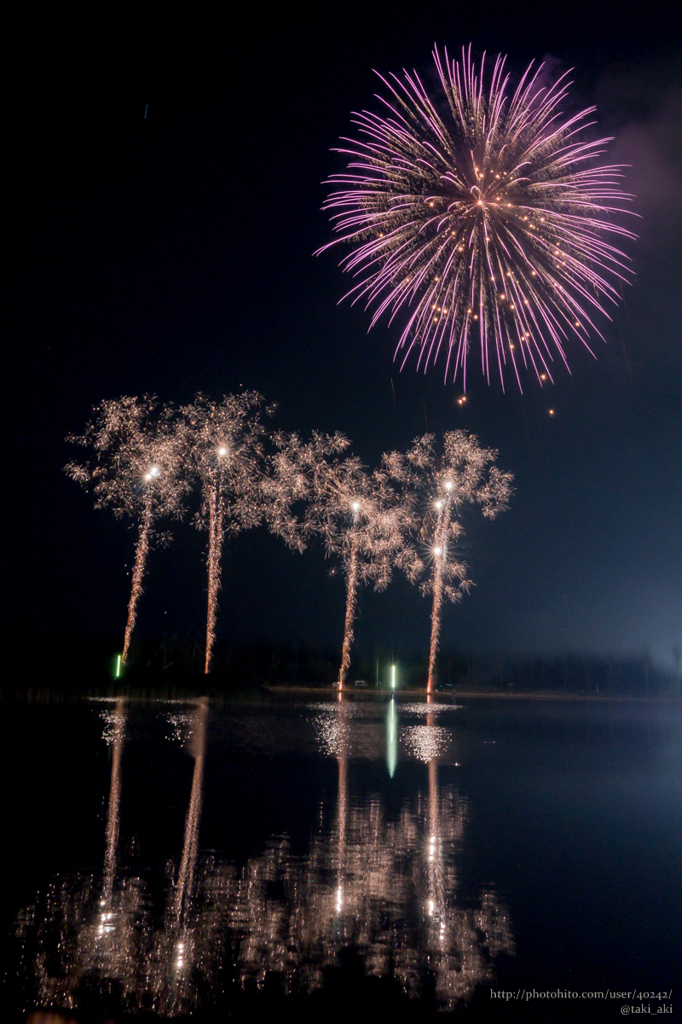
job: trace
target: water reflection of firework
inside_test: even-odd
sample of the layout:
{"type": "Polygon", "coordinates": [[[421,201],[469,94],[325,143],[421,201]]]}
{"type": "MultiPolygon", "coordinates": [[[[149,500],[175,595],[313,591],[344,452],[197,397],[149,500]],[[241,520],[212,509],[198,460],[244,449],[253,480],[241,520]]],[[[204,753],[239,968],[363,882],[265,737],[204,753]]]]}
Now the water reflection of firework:
{"type": "MultiPolygon", "coordinates": [[[[105,718],[105,738],[113,746],[103,877],[63,878],[20,917],[19,932],[30,971],[30,1005],[82,1011],[94,993],[108,1012],[148,1012],[170,1018],[210,1008],[242,987],[272,985],[286,992],[305,994],[323,988],[325,971],[341,964],[344,949],[356,949],[369,976],[395,978],[406,994],[420,998],[430,985],[441,1007],[452,1008],[492,975],[496,956],[514,950],[508,916],[490,888],[473,900],[460,893],[456,868],[468,814],[467,804],[452,785],[439,786],[437,756],[450,754],[441,728],[435,725],[438,707],[428,706],[425,723],[399,728],[394,700],[393,744],[428,766],[422,784],[392,817],[377,793],[360,799],[352,791],[349,767],[353,748],[362,754],[368,739],[355,740],[364,725],[362,709],[346,703],[312,709],[323,724],[316,734],[325,754],[338,762],[338,790],[335,805],[323,807],[305,852],[295,854],[287,836],[273,835],[262,850],[238,865],[212,854],[200,856],[199,841],[208,723],[208,703],[203,699],[185,710],[182,722],[172,713],[173,738],[182,742],[194,761],[182,850],[170,877],[162,914],[149,888],[121,867],[118,840],[127,707],[121,700],[105,718]]],[[[383,713],[373,725],[384,731],[383,713]]],[[[410,708],[413,715],[425,713],[422,706],[410,708]]]]}
{"type": "Polygon", "coordinates": [[[445,787],[437,799],[437,820],[430,820],[428,799],[412,810],[404,807],[397,821],[388,820],[380,797],[374,797],[362,808],[349,802],[343,760],[339,761],[339,807],[331,831],[317,833],[305,858],[294,856],[287,838],[271,843],[262,855],[250,861],[238,878],[218,872],[209,879],[223,894],[220,900],[230,907],[230,925],[241,938],[239,953],[241,977],[263,985],[267,978],[278,977],[285,990],[311,991],[321,987],[325,971],[339,964],[339,955],[347,945],[360,949],[367,974],[396,977],[409,995],[420,996],[425,976],[433,976],[438,1000],[447,1009],[472,993],[477,984],[491,977],[494,958],[500,953],[513,951],[508,915],[491,891],[483,894],[479,902],[465,907],[458,899],[454,855],[462,839],[467,807],[450,787],[445,787]],[[418,906],[417,915],[408,910],[418,906]]]}

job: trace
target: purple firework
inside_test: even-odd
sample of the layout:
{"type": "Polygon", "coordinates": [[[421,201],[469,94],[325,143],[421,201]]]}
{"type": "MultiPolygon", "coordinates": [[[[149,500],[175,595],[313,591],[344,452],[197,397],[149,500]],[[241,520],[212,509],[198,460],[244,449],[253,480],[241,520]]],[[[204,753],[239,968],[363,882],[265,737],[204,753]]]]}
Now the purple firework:
{"type": "Polygon", "coordinates": [[[543,65],[530,64],[514,89],[505,70],[505,57],[499,55],[488,70],[485,55],[477,65],[469,48],[458,62],[436,48],[433,53],[439,85],[431,96],[415,71],[380,78],[390,95],[382,98],[384,116],[365,111],[353,117],[360,136],[337,150],[351,158],[346,173],[333,174],[327,183],[335,186],[323,208],[330,211],[337,238],[322,249],[345,241],[353,248],[340,265],[359,280],[346,296],[373,309],[371,327],[385,314],[403,328],[395,354],[403,353],[402,366],[413,351],[422,370],[444,357],[446,380],[465,379],[471,347],[479,345],[482,371],[489,384],[492,372],[503,384],[510,372],[520,388],[522,372],[530,370],[542,381],[552,380],[550,365],[557,355],[568,368],[564,345],[573,336],[589,349],[590,333],[601,334],[593,319],[619,300],[619,286],[629,278],[628,257],[606,240],[608,236],[636,237],[618,221],[630,196],[620,190],[621,167],[598,163],[608,139],[589,140],[584,137],[594,106],[567,117],[560,109],[571,85],[565,74],[547,87],[543,65]]]}

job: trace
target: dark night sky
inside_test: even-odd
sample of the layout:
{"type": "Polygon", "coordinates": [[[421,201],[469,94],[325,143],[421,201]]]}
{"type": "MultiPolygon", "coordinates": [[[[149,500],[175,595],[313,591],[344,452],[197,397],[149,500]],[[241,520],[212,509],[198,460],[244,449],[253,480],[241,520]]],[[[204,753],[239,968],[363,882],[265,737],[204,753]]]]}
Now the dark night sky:
{"type": "MultiPolygon", "coordinates": [[[[447,610],[442,643],[550,651],[639,652],[648,645],[662,664],[671,664],[673,644],[682,643],[682,312],[682,47],[642,6],[613,20],[613,4],[415,4],[352,0],[341,5],[280,5],[274,16],[257,3],[204,19],[192,8],[129,14],[124,8],[55,8],[38,22],[30,12],[7,34],[12,68],[5,91],[10,275],[6,351],[6,569],[11,635],[109,636],[123,633],[133,536],[63,475],[67,432],[80,430],[92,406],[102,398],[149,392],[183,404],[200,389],[217,397],[244,385],[279,403],[278,424],[286,429],[344,431],[368,465],[385,449],[405,447],[419,432],[467,427],[500,452],[499,464],[517,475],[512,508],[493,523],[470,516],[465,550],[476,588],[460,607],[447,610]],[[347,285],[332,254],[311,256],[330,236],[321,181],[340,165],[330,149],[348,129],[351,110],[375,106],[373,70],[427,69],[434,41],[454,51],[471,41],[475,49],[509,53],[512,69],[549,54],[559,68],[574,67],[574,102],[599,104],[600,130],[615,137],[610,158],[631,165],[625,188],[636,193],[640,240],[629,248],[637,275],[595,361],[575,348],[551,392],[529,384],[525,396],[487,388],[473,373],[465,413],[437,371],[424,376],[392,364],[395,335],[385,328],[366,333],[367,315],[338,302],[347,285]]],[[[317,555],[291,556],[276,540],[258,532],[232,541],[226,558],[220,634],[224,640],[262,638],[341,644],[343,593],[317,555]]],[[[170,550],[154,558],[139,618],[140,631],[200,632],[204,613],[203,538],[182,525],[170,550]]],[[[359,641],[393,644],[398,654],[427,643],[429,607],[416,591],[398,583],[384,595],[364,594],[359,641]]]]}

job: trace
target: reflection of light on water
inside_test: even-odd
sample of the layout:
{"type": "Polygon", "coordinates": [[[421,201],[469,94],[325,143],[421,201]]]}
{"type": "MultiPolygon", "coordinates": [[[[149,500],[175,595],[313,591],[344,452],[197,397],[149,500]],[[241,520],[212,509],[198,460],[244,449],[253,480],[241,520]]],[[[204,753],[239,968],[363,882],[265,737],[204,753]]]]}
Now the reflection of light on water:
{"type": "Polygon", "coordinates": [[[452,734],[451,730],[441,727],[430,725],[419,725],[417,726],[404,726],[400,732],[401,740],[407,752],[416,758],[426,763],[446,753],[452,739],[452,734]]]}
{"type": "Polygon", "coordinates": [[[287,991],[312,991],[323,986],[325,970],[338,965],[341,950],[351,944],[360,951],[368,975],[396,977],[409,995],[421,997],[425,976],[433,975],[438,1001],[449,1010],[492,975],[494,956],[514,950],[508,919],[492,894],[484,894],[475,910],[459,904],[454,857],[462,838],[465,806],[449,786],[439,793],[421,794],[414,811],[403,805],[398,821],[390,821],[378,796],[361,806],[352,801],[342,821],[346,838],[340,843],[338,816],[331,832],[317,831],[304,858],[295,856],[286,837],[247,864],[239,878],[219,872],[211,878],[215,903],[230,907],[230,929],[242,938],[239,949],[240,978],[261,984],[275,974],[284,981],[287,991]],[[343,877],[343,883],[331,888],[328,883],[330,873],[343,877]],[[427,831],[435,807],[437,832],[427,831]],[[413,917],[413,906],[422,906],[423,919],[413,917]]]}
{"type": "Polygon", "coordinates": [[[310,702],[305,705],[306,708],[318,713],[336,716],[340,714],[347,718],[365,718],[367,713],[366,708],[363,704],[357,704],[350,702],[344,702],[340,708],[335,705],[331,705],[327,702],[310,702]]]}
{"type": "Polygon", "coordinates": [[[398,744],[398,719],[395,706],[395,702],[392,698],[389,702],[386,724],[387,742],[387,765],[390,777],[393,777],[397,766],[398,744]]]}
{"type": "Polygon", "coordinates": [[[99,716],[103,726],[102,731],[102,738],[105,743],[110,746],[114,744],[116,740],[121,738],[121,733],[125,723],[125,713],[121,701],[118,701],[119,708],[111,711],[102,711],[99,716]]]}
{"type": "Polygon", "coordinates": [[[407,702],[400,704],[401,713],[423,716],[429,716],[435,713],[448,712],[461,709],[463,706],[450,703],[447,704],[431,702],[427,703],[407,702]]]}
{"type": "MultiPolygon", "coordinates": [[[[422,997],[427,976],[443,1009],[450,1009],[493,975],[494,957],[514,951],[508,915],[493,893],[485,891],[477,902],[461,899],[455,866],[467,815],[466,804],[451,786],[439,786],[437,763],[426,756],[439,748],[444,730],[432,724],[407,727],[400,733],[405,748],[429,765],[411,799],[404,799],[397,817],[390,817],[377,793],[358,800],[352,795],[348,750],[353,744],[353,729],[367,726],[353,705],[327,705],[313,717],[326,733],[339,765],[336,807],[323,806],[306,851],[294,853],[287,835],[274,836],[263,851],[238,865],[198,853],[208,709],[207,701],[198,701],[191,717],[192,784],[178,869],[171,882],[162,919],[141,880],[127,877],[116,862],[125,710],[119,702],[114,729],[104,879],[82,877],[51,886],[45,898],[22,914],[18,930],[34,973],[31,982],[40,1006],[78,1010],[83,981],[115,982],[126,1011],[175,1016],[197,1011],[218,985],[262,984],[276,977],[287,992],[311,992],[324,986],[326,970],[340,964],[340,951],[351,946],[360,952],[367,975],[395,978],[409,996],[422,997]]],[[[386,754],[390,774],[395,771],[398,753],[398,710],[393,699],[385,710],[386,754]]],[[[384,709],[379,707],[373,728],[381,730],[384,709]]]]}
{"type": "Polygon", "coordinates": [[[334,757],[349,746],[350,736],[350,731],[346,722],[335,714],[321,714],[313,720],[316,735],[321,751],[327,756],[334,757]]]}
{"type": "Polygon", "coordinates": [[[351,747],[353,719],[364,718],[364,711],[361,705],[345,702],[332,705],[318,702],[306,705],[315,712],[312,718],[312,724],[320,751],[326,756],[336,757],[342,752],[348,752],[351,747]]]}
{"type": "Polygon", "coordinates": [[[101,935],[112,932],[115,927],[114,916],[113,912],[105,912],[100,915],[100,922],[98,930],[98,934],[101,935]]]}
{"type": "Polygon", "coordinates": [[[121,776],[121,764],[127,719],[126,703],[125,698],[119,698],[116,703],[115,711],[111,713],[103,713],[105,720],[104,740],[112,746],[112,755],[109,800],[105,844],[104,882],[103,889],[103,905],[107,905],[112,896],[120,822],[121,776]]]}
{"type": "Polygon", "coordinates": [[[171,713],[167,717],[167,721],[169,728],[168,739],[182,746],[188,742],[191,736],[194,716],[186,712],[171,713]]]}

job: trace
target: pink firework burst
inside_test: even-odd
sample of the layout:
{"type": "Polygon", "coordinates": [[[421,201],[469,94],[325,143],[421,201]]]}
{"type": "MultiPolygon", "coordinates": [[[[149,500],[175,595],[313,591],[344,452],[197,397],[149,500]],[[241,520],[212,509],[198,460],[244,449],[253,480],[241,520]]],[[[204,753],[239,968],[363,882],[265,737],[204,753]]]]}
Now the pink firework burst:
{"type": "Polygon", "coordinates": [[[402,330],[396,351],[404,364],[413,352],[420,370],[444,360],[445,380],[466,379],[473,348],[478,349],[483,377],[514,378],[520,388],[526,371],[550,382],[556,358],[568,367],[566,346],[574,338],[590,350],[590,335],[602,336],[596,321],[619,301],[619,287],[629,279],[628,258],[611,241],[636,236],[619,222],[631,197],[620,189],[622,167],[599,163],[609,139],[590,140],[587,135],[594,106],[568,116],[561,110],[570,88],[566,73],[546,87],[542,65],[530,64],[514,87],[502,56],[476,63],[469,48],[459,61],[433,49],[438,85],[430,94],[415,71],[380,78],[386,88],[383,116],[366,111],[353,116],[359,136],[336,150],[350,158],[346,172],[332,175],[327,183],[335,186],[323,208],[330,211],[337,238],[318,252],[342,242],[352,247],[340,264],[358,280],[346,296],[372,310],[371,327],[385,316],[402,330]]]}

